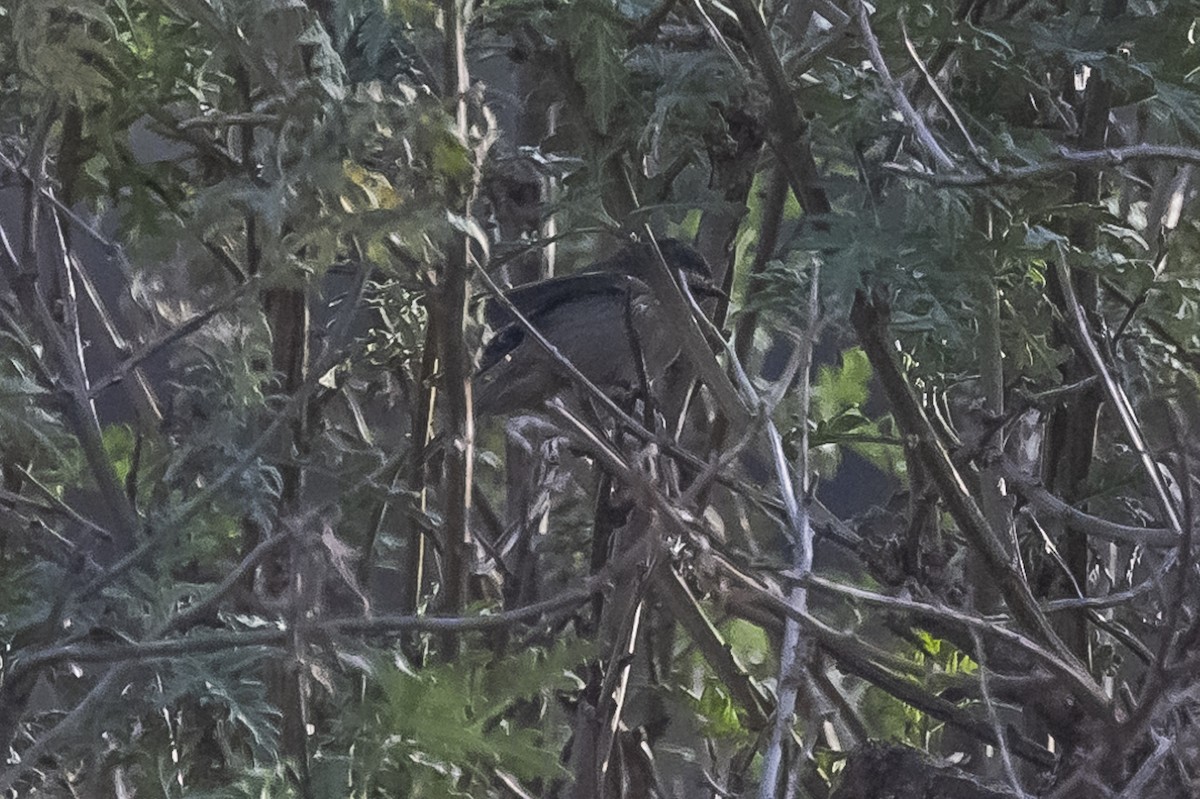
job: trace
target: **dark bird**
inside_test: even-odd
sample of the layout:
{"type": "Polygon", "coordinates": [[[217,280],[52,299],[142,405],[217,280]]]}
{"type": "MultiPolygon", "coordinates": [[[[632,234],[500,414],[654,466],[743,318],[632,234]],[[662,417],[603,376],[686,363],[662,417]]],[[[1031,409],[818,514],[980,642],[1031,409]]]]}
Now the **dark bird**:
{"type": "MultiPolygon", "coordinates": [[[[599,388],[614,397],[630,396],[641,388],[639,358],[650,381],[655,381],[679,355],[678,320],[671,318],[655,296],[654,286],[662,285],[658,252],[652,243],[638,243],[623,248],[611,257],[596,263],[581,273],[519,286],[505,293],[509,300],[555,348],[599,388]]],[[[502,305],[490,300],[484,308],[485,320],[496,332],[486,343],[474,383],[476,412],[482,415],[534,410],[572,384],[568,375],[502,305]]],[[[659,239],[657,245],[670,271],[684,275],[690,289],[701,298],[720,294],[711,284],[711,272],[701,254],[675,239],[659,239]]]]}

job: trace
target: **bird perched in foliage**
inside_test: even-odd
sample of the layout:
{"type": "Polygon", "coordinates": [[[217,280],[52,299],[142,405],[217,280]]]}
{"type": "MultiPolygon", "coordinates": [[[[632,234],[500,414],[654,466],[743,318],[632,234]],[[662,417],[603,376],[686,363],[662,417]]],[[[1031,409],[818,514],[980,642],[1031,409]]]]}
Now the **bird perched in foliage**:
{"type": "MultiPolygon", "coordinates": [[[[673,319],[656,297],[656,287],[664,286],[659,253],[672,273],[682,275],[693,292],[703,297],[721,293],[712,286],[710,269],[700,253],[675,239],[659,239],[656,244],[634,243],[578,274],[522,285],[505,293],[514,306],[553,346],[595,385],[613,397],[628,397],[642,388],[642,371],[653,383],[680,354],[678,327],[684,320],[673,319]]],[[[474,383],[476,413],[501,415],[539,408],[545,401],[571,386],[571,379],[549,353],[534,340],[506,308],[493,300],[485,306],[485,320],[496,332],[486,343],[474,383]]]]}

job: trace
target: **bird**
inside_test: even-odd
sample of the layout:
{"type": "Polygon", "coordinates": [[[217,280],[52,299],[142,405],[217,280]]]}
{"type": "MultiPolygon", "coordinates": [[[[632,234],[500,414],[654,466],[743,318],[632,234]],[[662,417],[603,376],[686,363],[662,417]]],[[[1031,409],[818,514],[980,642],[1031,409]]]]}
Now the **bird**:
{"type": "MultiPolygon", "coordinates": [[[[678,320],[673,320],[658,300],[653,286],[662,286],[660,256],[672,271],[683,275],[690,290],[703,298],[721,294],[712,284],[710,268],[695,249],[675,239],[663,238],[654,243],[632,243],[575,275],[547,279],[513,288],[504,295],[533,326],[592,383],[614,399],[632,398],[642,387],[642,364],[651,384],[679,357],[678,320]]],[[[547,400],[571,388],[572,380],[550,354],[538,344],[507,308],[492,299],[484,305],[484,320],[495,332],[485,343],[474,380],[475,411],[479,415],[507,415],[538,411],[547,400]]]]}

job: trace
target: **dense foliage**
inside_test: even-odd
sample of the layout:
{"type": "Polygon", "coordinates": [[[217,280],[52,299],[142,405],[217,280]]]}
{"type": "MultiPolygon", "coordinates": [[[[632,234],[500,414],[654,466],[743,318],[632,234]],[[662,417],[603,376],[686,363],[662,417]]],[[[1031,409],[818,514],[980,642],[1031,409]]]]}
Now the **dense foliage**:
{"type": "MultiPolygon", "coordinates": [[[[333,797],[1176,797],[1200,792],[1200,584],[1194,540],[1200,413],[1200,227],[1195,220],[1200,154],[1200,10],[1184,0],[960,0],[956,4],[670,0],[9,0],[0,4],[0,780],[4,796],[333,797]],[[476,414],[472,376],[494,327],[486,297],[666,237],[692,242],[720,288],[692,306],[676,284],[657,289],[679,356],[671,368],[610,399],[545,353],[546,393],[534,407],[476,414]]],[[[505,334],[536,347],[520,319],[505,334]]]]}

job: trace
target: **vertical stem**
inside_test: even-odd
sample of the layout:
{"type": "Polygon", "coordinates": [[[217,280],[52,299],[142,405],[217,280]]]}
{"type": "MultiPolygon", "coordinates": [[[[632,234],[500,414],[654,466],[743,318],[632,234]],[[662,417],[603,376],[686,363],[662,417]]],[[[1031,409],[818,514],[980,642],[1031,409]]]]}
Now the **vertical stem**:
{"type": "MultiPolygon", "coordinates": [[[[788,603],[802,613],[807,607],[807,592],[801,582],[811,571],[813,556],[813,532],[809,511],[810,476],[808,422],[811,397],[810,377],[819,311],[819,266],[814,262],[811,276],[807,328],[801,342],[796,383],[798,394],[798,428],[800,432],[797,461],[791,469],[786,462],[781,439],[774,425],[768,425],[768,432],[775,456],[778,479],[787,512],[794,582],[788,591],[788,603]]],[[[790,617],[786,623],[781,647],[776,714],[764,760],[763,775],[759,793],[760,799],[774,799],[785,796],[787,780],[781,779],[786,769],[786,756],[795,720],[795,709],[801,683],[806,672],[810,651],[797,620],[790,617]]]]}
{"type": "MultiPolygon", "coordinates": [[[[980,365],[979,387],[982,395],[984,413],[993,418],[1004,412],[1004,368],[1000,321],[1000,292],[993,272],[998,267],[995,250],[989,247],[983,257],[992,270],[986,271],[975,284],[975,300],[978,313],[978,361],[980,365]]],[[[980,509],[1014,562],[1019,563],[1016,541],[1012,534],[1011,505],[1001,490],[1002,476],[997,464],[980,467],[979,494],[980,509]]],[[[974,547],[966,549],[965,573],[970,605],[980,614],[1001,612],[1003,606],[1003,597],[998,585],[990,576],[985,553],[974,547]]],[[[944,750],[966,752],[981,774],[994,776],[998,766],[995,758],[988,758],[983,742],[959,728],[947,727],[943,736],[944,750]]],[[[975,228],[986,241],[992,241],[992,215],[986,201],[979,197],[974,206],[975,228]]],[[[990,451],[1004,452],[1004,431],[1000,430],[994,433],[988,447],[990,451]]],[[[911,461],[921,472],[926,471],[918,456],[911,461]]],[[[980,672],[986,668],[983,662],[986,654],[979,652],[980,672]]]]}
{"type": "MultiPolygon", "coordinates": [[[[1070,400],[1052,415],[1047,428],[1046,484],[1068,502],[1075,502],[1082,496],[1093,457],[1102,393],[1094,387],[1070,400]]],[[[1112,86],[1097,70],[1092,73],[1085,88],[1080,112],[1079,147],[1083,149],[1100,149],[1106,141],[1111,104],[1112,86]]],[[[1060,548],[1069,573],[1061,592],[1069,597],[1077,589],[1086,595],[1090,556],[1087,535],[1066,529],[1060,532],[1060,548]]],[[[1086,612],[1080,610],[1060,617],[1060,634],[1071,649],[1084,663],[1089,663],[1089,644],[1086,612]]],[[[1085,166],[1075,170],[1074,203],[1096,205],[1100,200],[1101,174],[1097,168],[1085,166]]],[[[1096,310],[1098,299],[1097,275],[1089,273],[1072,273],[1071,278],[1082,306],[1090,314],[1096,310]]],[[[1086,252],[1097,246],[1097,226],[1092,220],[1081,218],[1071,223],[1067,231],[1072,245],[1086,252]]],[[[1062,367],[1064,382],[1076,382],[1092,374],[1085,352],[1075,352],[1062,367]]],[[[1125,9],[1122,0],[1105,0],[1101,18],[1110,21],[1125,9]]],[[[1051,289],[1060,299],[1059,306],[1065,308],[1066,287],[1060,286],[1052,271],[1051,289]]],[[[1061,336],[1067,343],[1072,340],[1068,331],[1061,336]]]]}
{"type": "MultiPolygon", "coordinates": [[[[781,166],[776,165],[768,172],[761,202],[762,211],[757,246],[746,290],[746,306],[750,304],[762,289],[756,280],[765,270],[777,248],[788,189],[788,180],[781,166]]],[[[738,361],[749,368],[751,348],[758,323],[759,314],[754,309],[743,312],[738,322],[733,345],[738,361]]]]}
{"type": "MultiPolygon", "coordinates": [[[[428,512],[429,498],[428,471],[426,464],[426,455],[434,436],[436,407],[438,402],[438,393],[434,378],[439,366],[437,354],[437,336],[431,319],[423,350],[419,381],[420,401],[418,411],[413,420],[412,435],[414,442],[418,442],[413,451],[413,462],[414,488],[419,498],[419,509],[422,515],[428,512]]],[[[401,612],[410,613],[417,609],[422,595],[425,576],[426,542],[425,531],[418,525],[413,525],[403,570],[405,578],[401,608],[401,612]]]]}
{"type": "MultiPolygon", "coordinates": [[[[33,139],[29,160],[30,178],[25,188],[23,214],[24,231],[20,256],[15,251],[2,226],[0,230],[0,269],[16,296],[61,383],[61,410],[68,427],[76,437],[105,505],[125,543],[132,543],[141,525],[136,510],[128,499],[104,446],[102,431],[89,394],[81,338],[73,306],[67,308],[69,297],[60,297],[54,288],[47,297],[39,283],[39,245],[42,240],[41,210],[49,132],[55,117],[52,109],[43,118],[33,139]],[[53,310],[61,299],[64,305],[64,320],[56,319],[53,310]]],[[[0,747],[8,747],[12,742],[32,691],[34,675],[26,679],[10,680],[0,688],[0,747]]],[[[62,604],[56,602],[41,624],[42,632],[52,638],[62,612],[62,604]]],[[[65,240],[59,238],[59,247],[63,264],[69,264],[65,240]]]]}
{"type": "MultiPolygon", "coordinates": [[[[469,519],[472,498],[474,435],[471,377],[467,347],[464,337],[467,314],[469,267],[468,245],[465,237],[456,235],[449,245],[436,308],[440,358],[443,367],[447,417],[445,523],[445,545],[441,609],[447,613],[459,613],[466,600],[466,556],[470,540],[469,519]]],[[[468,145],[467,104],[469,77],[465,52],[465,0],[442,0],[441,6],[445,33],[444,50],[445,83],[448,101],[453,104],[456,132],[463,147],[468,145]]],[[[451,185],[447,205],[453,212],[466,215],[469,211],[469,190],[463,185],[451,185]]],[[[457,648],[456,636],[446,636],[446,657],[457,648]]]]}
{"type": "MultiPolygon", "coordinates": [[[[808,137],[808,124],[799,112],[784,69],[775,50],[765,22],[757,6],[750,0],[731,0],[730,5],[746,38],[746,45],[764,77],[771,100],[770,116],[775,154],[797,198],[806,214],[820,217],[829,214],[832,208],[825,190],[820,184],[819,174],[808,137]]],[[[824,224],[818,218],[813,224],[824,224]]]]}
{"type": "Polygon", "coordinates": [[[122,484],[104,447],[101,427],[90,395],[82,342],[72,297],[60,295],[64,268],[69,282],[69,254],[64,240],[56,236],[57,255],[61,256],[50,288],[44,288],[40,276],[39,254],[45,242],[42,219],[44,184],[49,132],[55,116],[51,109],[36,134],[29,158],[30,177],[25,187],[23,215],[23,240],[20,256],[15,253],[7,237],[0,232],[0,263],[24,313],[28,314],[38,337],[61,380],[62,411],[69,428],[79,441],[85,458],[100,491],[101,498],[126,542],[132,542],[140,525],[136,511],[126,497],[122,484]],[[63,311],[60,319],[53,310],[61,307],[63,311]]]}
{"type": "MultiPolygon", "coordinates": [[[[979,350],[981,373],[980,380],[985,410],[989,415],[998,417],[1004,413],[1004,376],[1002,344],[1000,330],[1000,294],[993,276],[981,281],[978,295],[979,315],[979,350]]],[[[989,465],[981,470],[981,510],[1003,543],[1010,546],[1010,555],[1015,556],[1015,543],[1007,532],[1010,528],[1009,512],[1000,489],[1002,479],[998,467],[989,465]]],[[[986,568],[981,553],[972,552],[969,568],[974,570],[976,578],[969,581],[976,590],[973,598],[977,612],[990,613],[998,611],[1003,601],[994,582],[986,577],[986,568]]],[[[992,236],[992,219],[986,203],[981,198],[976,207],[977,226],[990,242],[992,236]]],[[[1004,446],[1003,431],[998,431],[991,447],[1002,452],[1004,446]]],[[[987,255],[994,257],[995,253],[992,249],[987,255]]]]}
{"type": "MultiPolygon", "coordinates": [[[[622,777],[620,758],[613,759],[614,753],[619,750],[619,727],[625,700],[633,655],[636,650],[643,611],[643,597],[656,565],[652,560],[635,578],[631,578],[617,591],[610,592],[598,620],[597,645],[603,656],[589,663],[587,684],[579,699],[573,729],[570,765],[575,780],[570,795],[574,799],[599,799],[620,793],[614,786],[620,784],[622,777]]],[[[624,524],[613,531],[613,551],[627,551],[652,534],[652,517],[644,508],[635,507],[624,524]]]]}
{"type": "MultiPolygon", "coordinates": [[[[262,292],[261,305],[271,339],[271,371],[280,378],[280,392],[291,398],[307,381],[309,367],[310,310],[307,289],[271,285],[262,292]]],[[[270,690],[281,712],[280,731],[283,755],[295,766],[297,793],[304,799],[310,799],[313,790],[310,771],[308,681],[303,664],[304,640],[297,632],[293,637],[293,656],[286,662],[274,663],[268,668],[270,690]]],[[[302,400],[280,447],[277,465],[282,482],[277,515],[280,520],[296,515],[302,505],[305,483],[304,456],[309,448],[310,404],[302,400]]],[[[265,589],[272,598],[285,598],[292,627],[307,614],[320,587],[305,584],[305,546],[293,539],[288,550],[264,564],[265,589]]],[[[248,275],[257,276],[264,272],[262,237],[258,215],[252,208],[245,214],[244,227],[248,275]]],[[[246,180],[253,184],[260,180],[256,160],[256,138],[253,123],[240,126],[242,165],[246,180]]],[[[253,90],[249,70],[243,66],[235,75],[244,110],[253,110],[253,90]]],[[[243,546],[245,553],[257,546],[268,532],[247,521],[243,546]]],[[[277,532],[294,538],[301,531],[285,527],[277,532]]]]}

